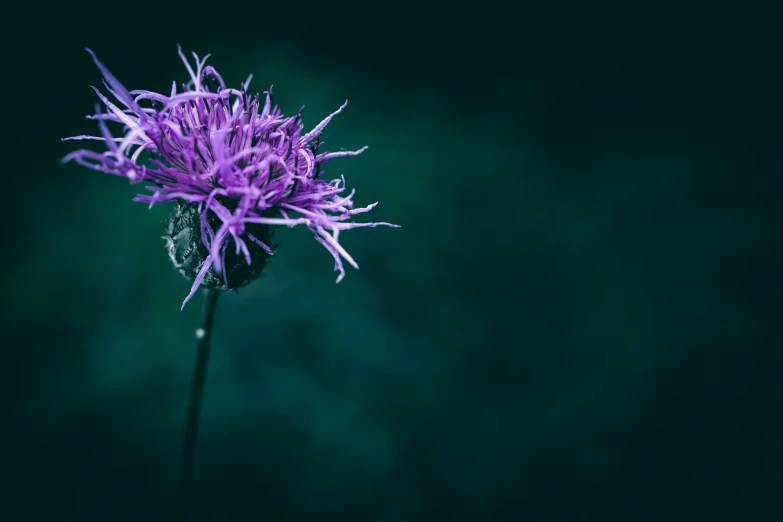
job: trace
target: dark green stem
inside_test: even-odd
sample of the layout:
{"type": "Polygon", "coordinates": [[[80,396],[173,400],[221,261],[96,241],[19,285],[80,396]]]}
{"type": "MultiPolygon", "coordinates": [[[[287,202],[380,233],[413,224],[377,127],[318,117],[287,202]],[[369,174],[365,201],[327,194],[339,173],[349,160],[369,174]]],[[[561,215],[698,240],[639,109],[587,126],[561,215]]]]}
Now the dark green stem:
{"type": "Polygon", "coordinates": [[[180,480],[177,495],[176,518],[177,522],[185,522],[188,518],[188,511],[192,489],[195,448],[197,437],[200,412],[209,354],[209,347],[212,331],[212,325],[219,291],[214,289],[205,289],[202,311],[202,326],[196,331],[197,343],[197,358],[192,383],[182,458],[180,480]]]}

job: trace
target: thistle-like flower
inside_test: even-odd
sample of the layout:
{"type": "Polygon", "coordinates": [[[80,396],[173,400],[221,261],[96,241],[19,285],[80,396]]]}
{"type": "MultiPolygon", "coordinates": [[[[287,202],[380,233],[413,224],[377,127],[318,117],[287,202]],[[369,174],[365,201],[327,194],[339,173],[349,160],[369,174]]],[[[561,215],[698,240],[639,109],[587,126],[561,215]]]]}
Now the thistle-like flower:
{"type": "Polygon", "coordinates": [[[152,194],[140,194],[134,200],[150,204],[177,201],[167,227],[168,250],[175,267],[194,283],[182,306],[192,297],[199,286],[228,289],[241,287],[259,276],[268,256],[273,254],[270,242],[274,225],[304,225],[334,257],[338,283],[345,275],[342,259],[358,269],[358,265],[338,242],[339,232],[356,227],[398,226],[383,222],[359,223],[348,221],[353,215],[369,211],[378,203],[356,209],[352,201],[353,191],[345,197],[345,178],[324,181],[322,166],[333,158],[358,155],[368,147],[355,151],[319,152],[320,133],[348,102],[308,132],[302,133],[301,114],[286,118],[272,101],[272,88],[265,92],[265,101],[247,91],[252,75],[237,89],[227,88],[217,71],[194,53],[195,71],[180,49],[179,54],[191,78],[178,93],[175,81],[169,96],[144,90],[128,91],[88,49],[103,76],[106,89],[124,108],[117,106],[93,86],[106,111],[97,106],[95,115],[87,117],[99,123],[101,136],[77,136],[64,139],[104,141],[109,149],[103,153],[80,149],[62,158],[101,172],[128,178],[133,183],[148,182],[152,194]],[[116,139],[108,130],[107,121],[122,124],[124,135],[116,139]]]}

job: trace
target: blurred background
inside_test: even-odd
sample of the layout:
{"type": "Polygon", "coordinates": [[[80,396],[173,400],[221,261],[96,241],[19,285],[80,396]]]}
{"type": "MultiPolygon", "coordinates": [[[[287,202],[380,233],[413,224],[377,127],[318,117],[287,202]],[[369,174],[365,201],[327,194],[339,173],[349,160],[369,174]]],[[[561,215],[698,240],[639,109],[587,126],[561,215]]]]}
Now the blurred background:
{"type": "Polygon", "coordinates": [[[202,295],[178,310],[191,285],[171,268],[161,236],[170,207],[131,203],[141,187],[58,160],[80,144],[59,138],[98,132],[91,114],[101,76],[83,48],[88,45],[128,88],[163,91],[188,78],[175,47],[205,55],[232,87],[252,73],[255,92],[274,84],[276,101],[288,115],[305,105],[304,125],[311,128],[348,98],[348,105],[323,135],[326,150],[370,148],[360,157],[333,160],[327,175],[344,174],[360,205],[381,201],[367,218],[401,224],[401,229],[358,229],[340,237],[361,267],[335,286],[332,257],[303,229],[279,230],[281,245],[259,282],[219,299],[198,444],[194,522],[250,521],[763,520],[775,519],[783,492],[781,436],[780,235],[781,81],[771,17],[679,9],[673,14],[565,9],[555,14],[482,4],[438,8],[397,3],[317,6],[231,2],[172,6],[124,4],[15,6],[6,20],[4,218],[0,455],[0,520],[171,521],[202,295]]]}

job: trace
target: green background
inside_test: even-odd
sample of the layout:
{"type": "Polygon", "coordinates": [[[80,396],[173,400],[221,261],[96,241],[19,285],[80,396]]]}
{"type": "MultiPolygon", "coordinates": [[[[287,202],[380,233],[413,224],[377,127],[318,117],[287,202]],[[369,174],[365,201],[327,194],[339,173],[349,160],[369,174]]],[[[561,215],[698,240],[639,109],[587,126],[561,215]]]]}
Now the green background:
{"type": "Polygon", "coordinates": [[[175,46],[205,54],[233,87],[252,72],[254,91],[275,85],[276,100],[288,115],[305,105],[304,126],[313,126],[348,98],[349,105],[324,132],[326,150],[370,148],[364,155],[330,162],[328,175],[344,174],[358,204],[381,203],[365,218],[399,223],[402,229],[359,229],[340,236],[361,267],[335,286],[331,256],[303,229],[280,230],[281,246],[258,283],[219,298],[198,451],[194,521],[247,521],[775,520],[783,493],[781,436],[780,263],[781,62],[771,35],[771,14],[750,18],[699,10],[650,13],[560,11],[554,15],[480,3],[460,6],[251,4],[225,3],[166,5],[115,4],[38,8],[10,16],[5,57],[3,315],[0,519],[6,520],[153,521],[171,519],[201,295],[179,311],[190,284],[170,268],[161,237],[168,209],[130,202],[140,186],[57,161],[79,144],[59,138],[98,131],[88,120],[101,78],[83,47],[89,45],[128,88],[168,91],[172,80],[187,80],[175,46]]]}

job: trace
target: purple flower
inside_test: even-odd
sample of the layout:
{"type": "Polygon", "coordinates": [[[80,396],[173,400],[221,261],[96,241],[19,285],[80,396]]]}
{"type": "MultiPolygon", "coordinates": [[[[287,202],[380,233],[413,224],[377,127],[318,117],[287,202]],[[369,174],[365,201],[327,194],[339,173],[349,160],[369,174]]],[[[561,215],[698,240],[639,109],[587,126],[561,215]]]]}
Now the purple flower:
{"type": "Polygon", "coordinates": [[[334,257],[338,283],[344,276],[343,259],[358,270],[358,265],[338,242],[340,231],[363,226],[398,226],[383,222],[359,223],[348,221],[354,215],[369,211],[378,203],[356,209],[352,201],[353,191],[345,197],[345,178],[324,181],[321,167],[333,158],[357,155],[364,151],[319,152],[320,135],[330,120],[346,106],[347,102],[309,132],[304,133],[300,120],[302,108],[295,117],[283,117],[278,107],[272,105],[272,88],[267,92],[263,104],[258,94],[250,95],[247,91],[252,75],[237,89],[227,88],[217,71],[194,53],[195,69],[178,50],[191,78],[178,94],[175,82],[169,95],[140,90],[129,92],[87,48],[103,76],[106,89],[121,105],[116,105],[97,89],[92,87],[108,110],[104,113],[96,105],[96,114],[87,118],[97,120],[101,136],[77,136],[65,139],[104,141],[109,149],[102,153],[80,149],[62,158],[95,170],[128,178],[132,183],[149,182],[150,194],[140,194],[133,200],[152,204],[176,200],[179,205],[176,218],[172,218],[168,236],[171,255],[181,272],[192,277],[194,283],[182,307],[203,283],[213,287],[221,281],[226,288],[244,285],[248,276],[230,286],[227,266],[242,261],[245,268],[252,267],[250,279],[260,274],[259,264],[250,256],[265,256],[273,253],[268,243],[273,225],[304,225],[334,257]],[[190,250],[174,252],[183,232],[197,229],[192,238],[199,239],[204,256],[190,256],[190,250]],[[108,131],[107,121],[123,125],[123,136],[116,138],[108,131]],[[188,258],[193,269],[190,273],[184,267],[188,258]]]}

